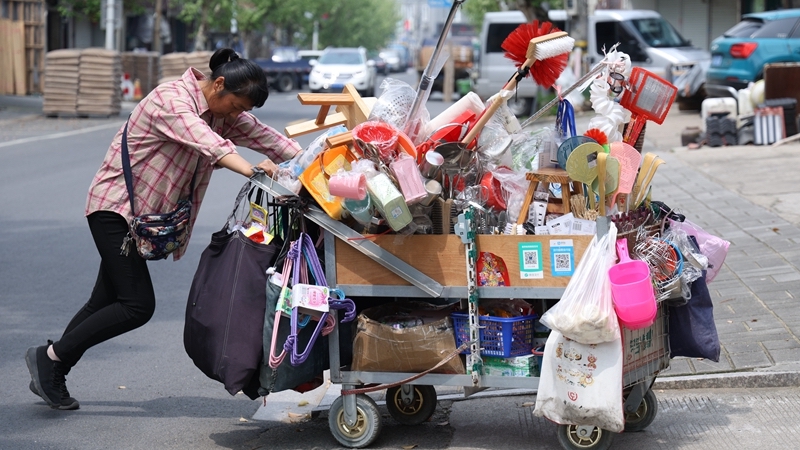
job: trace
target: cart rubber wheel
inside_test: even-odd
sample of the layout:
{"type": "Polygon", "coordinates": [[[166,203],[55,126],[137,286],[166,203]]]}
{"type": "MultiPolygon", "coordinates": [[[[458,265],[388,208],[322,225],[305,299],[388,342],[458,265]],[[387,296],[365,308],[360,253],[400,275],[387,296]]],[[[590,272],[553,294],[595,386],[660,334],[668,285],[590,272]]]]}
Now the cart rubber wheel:
{"type": "Polygon", "coordinates": [[[404,404],[402,396],[402,388],[399,386],[387,389],[386,398],[386,405],[389,413],[396,421],[404,425],[418,425],[426,421],[434,414],[437,404],[437,396],[435,388],[429,385],[412,385],[412,394],[413,398],[409,404],[404,404]]]}
{"type": "Polygon", "coordinates": [[[282,74],[278,76],[276,84],[278,92],[287,92],[291,91],[294,87],[294,80],[292,76],[288,74],[282,74]]]}
{"type": "Polygon", "coordinates": [[[655,393],[650,389],[645,394],[641,403],[635,412],[625,414],[625,426],[624,430],[627,432],[635,432],[642,431],[652,423],[656,416],[658,408],[657,399],[655,393]]]}
{"type": "Polygon", "coordinates": [[[611,446],[613,439],[613,433],[594,426],[589,436],[581,436],[580,431],[585,428],[575,425],[559,425],[557,433],[558,440],[564,450],[608,450],[611,446]]]}
{"type": "Polygon", "coordinates": [[[332,404],[329,411],[329,427],[332,434],[337,441],[344,446],[350,448],[363,448],[368,446],[376,439],[380,432],[381,428],[381,417],[376,404],[372,398],[364,394],[358,394],[356,397],[356,423],[351,427],[346,424],[344,410],[343,397],[339,396],[332,404]]]}

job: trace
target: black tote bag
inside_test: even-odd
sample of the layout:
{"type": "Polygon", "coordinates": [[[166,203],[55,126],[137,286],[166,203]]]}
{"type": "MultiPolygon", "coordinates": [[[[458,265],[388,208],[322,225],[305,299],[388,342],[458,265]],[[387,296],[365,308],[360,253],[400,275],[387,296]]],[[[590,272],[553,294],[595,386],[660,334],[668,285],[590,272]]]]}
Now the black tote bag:
{"type": "MultiPolygon", "coordinates": [[[[222,382],[231,396],[242,390],[253,399],[259,385],[257,376],[263,353],[262,337],[266,304],[265,291],[267,269],[273,265],[280,250],[280,243],[263,244],[254,242],[239,231],[227,232],[227,223],[222,230],[212,234],[211,242],[202,254],[190,289],[186,312],[184,335],[185,350],[196,366],[209,378],[222,382]]],[[[247,192],[252,187],[249,181],[237,196],[236,205],[229,221],[233,218],[247,192]]]]}
{"type": "Polygon", "coordinates": [[[706,282],[706,272],[703,270],[703,276],[691,283],[691,297],[684,306],[669,306],[669,340],[671,357],[679,357],[704,358],[718,363],[721,349],[713,314],[713,303],[706,282]]]}

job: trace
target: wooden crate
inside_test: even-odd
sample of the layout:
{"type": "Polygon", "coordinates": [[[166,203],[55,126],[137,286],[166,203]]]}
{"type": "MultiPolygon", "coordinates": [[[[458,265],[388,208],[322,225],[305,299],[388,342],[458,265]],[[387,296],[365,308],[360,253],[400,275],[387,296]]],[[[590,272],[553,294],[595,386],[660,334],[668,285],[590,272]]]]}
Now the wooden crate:
{"type": "Polygon", "coordinates": [[[13,79],[13,88],[7,83],[0,83],[0,93],[22,95],[42,92],[42,83],[44,67],[45,17],[46,12],[44,0],[1,0],[3,5],[0,9],[4,14],[5,23],[0,26],[0,53],[0,62],[9,63],[0,69],[0,79],[13,79]],[[6,56],[6,52],[11,54],[11,60],[6,56]]]}
{"type": "MultiPolygon", "coordinates": [[[[514,287],[531,287],[564,288],[569,281],[570,276],[552,276],[550,254],[551,242],[571,240],[573,245],[574,267],[579,262],[593,236],[586,235],[560,236],[532,236],[478,235],[476,241],[479,252],[490,252],[502,258],[508,270],[510,285],[514,287]],[[519,243],[537,242],[541,244],[543,275],[542,279],[524,279],[520,277],[520,266],[519,243]]],[[[392,235],[374,237],[375,243],[444,286],[466,286],[466,270],[465,247],[457,235],[414,235],[403,238],[392,235]]],[[[409,286],[409,283],[341,240],[336,238],[336,279],[339,284],[390,286],[409,286]]]]}

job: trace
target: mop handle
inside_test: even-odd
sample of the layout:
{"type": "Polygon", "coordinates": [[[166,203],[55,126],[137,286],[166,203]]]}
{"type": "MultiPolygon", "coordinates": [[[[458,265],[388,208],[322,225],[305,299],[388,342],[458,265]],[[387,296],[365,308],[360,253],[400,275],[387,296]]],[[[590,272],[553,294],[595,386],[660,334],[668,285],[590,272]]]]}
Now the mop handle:
{"type": "Polygon", "coordinates": [[[413,119],[416,115],[421,107],[423,102],[424,92],[429,91],[434,80],[432,73],[437,62],[447,36],[448,35],[453,21],[458,8],[465,0],[454,0],[450,11],[441,32],[433,52],[421,76],[415,98],[411,108],[406,118],[406,123],[403,131],[407,134],[409,134],[413,119]]]}
{"type": "MultiPolygon", "coordinates": [[[[599,73],[603,67],[604,64],[600,63],[582,77],[574,84],[569,87],[561,93],[561,98],[569,94],[577,88],[581,86],[591,78],[599,73]]],[[[524,128],[540,118],[554,106],[559,102],[560,98],[556,96],[536,113],[527,119],[521,124],[521,128],[524,128]]]]}

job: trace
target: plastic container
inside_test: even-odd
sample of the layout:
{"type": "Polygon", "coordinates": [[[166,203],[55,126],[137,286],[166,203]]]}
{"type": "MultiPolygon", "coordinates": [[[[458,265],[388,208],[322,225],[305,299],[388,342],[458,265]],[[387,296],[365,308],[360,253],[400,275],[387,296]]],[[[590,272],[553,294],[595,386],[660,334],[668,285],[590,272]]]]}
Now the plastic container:
{"type": "MultiPolygon", "coordinates": [[[[530,355],[533,348],[534,330],[534,321],[539,317],[535,315],[522,316],[511,318],[503,318],[491,316],[479,316],[479,324],[481,328],[479,332],[480,342],[482,348],[481,355],[490,356],[497,356],[507,358],[517,356],[530,355]]],[[[451,313],[457,347],[469,341],[469,315],[465,313],[451,313]]],[[[464,353],[469,353],[467,349],[464,353]]]]}
{"type": "Polygon", "coordinates": [[[657,305],[648,264],[643,261],[630,259],[627,244],[627,239],[617,239],[616,246],[620,262],[608,270],[615,310],[620,322],[629,329],[638,329],[652,325],[657,311],[657,305]]]}
{"type": "Polygon", "coordinates": [[[541,371],[543,362],[543,358],[545,346],[541,345],[536,347],[532,350],[532,354],[536,357],[539,370],[541,371]]]}

